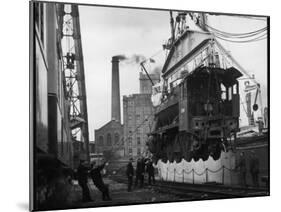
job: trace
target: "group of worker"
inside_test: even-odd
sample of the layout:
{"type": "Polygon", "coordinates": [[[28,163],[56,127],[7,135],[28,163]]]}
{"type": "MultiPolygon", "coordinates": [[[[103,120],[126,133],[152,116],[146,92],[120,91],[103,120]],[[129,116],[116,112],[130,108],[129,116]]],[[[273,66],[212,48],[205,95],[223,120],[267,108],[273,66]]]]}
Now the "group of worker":
{"type": "Polygon", "coordinates": [[[108,185],[106,185],[103,181],[102,177],[101,172],[108,163],[106,162],[101,165],[97,165],[94,161],[89,167],[89,164],[85,161],[81,160],[76,173],[79,186],[82,188],[82,201],[84,202],[88,202],[93,201],[90,195],[90,191],[88,185],[88,177],[90,176],[93,182],[93,183],[99,190],[102,194],[102,197],[103,201],[110,201],[111,197],[109,195],[109,190],[108,185]]]}
{"type": "MultiPolygon", "coordinates": [[[[101,172],[108,163],[106,162],[101,165],[96,165],[95,161],[89,166],[88,162],[81,160],[76,172],[78,183],[82,190],[82,202],[89,202],[93,201],[90,194],[90,190],[88,186],[88,180],[89,176],[90,176],[94,184],[102,194],[102,200],[107,201],[112,200],[109,194],[109,190],[108,185],[104,183],[101,172]]],[[[144,185],[144,181],[145,173],[148,173],[148,184],[151,185],[151,183],[155,184],[154,169],[152,160],[150,159],[138,158],[136,168],[135,170],[132,163],[134,161],[131,157],[127,166],[126,173],[128,180],[128,191],[132,191],[133,178],[135,174],[135,188],[139,186],[141,189],[144,185]]]]}
{"type": "Polygon", "coordinates": [[[151,159],[147,158],[146,159],[142,157],[137,159],[136,169],[134,169],[133,164],[133,159],[131,158],[127,166],[126,173],[128,180],[128,192],[132,191],[133,179],[135,174],[135,182],[134,186],[135,188],[137,187],[142,188],[144,185],[145,172],[146,173],[148,174],[148,185],[151,185],[151,183],[155,184],[155,180],[153,163],[151,159]]]}
{"type": "MultiPolygon", "coordinates": [[[[256,151],[251,151],[250,158],[249,168],[252,180],[252,182],[255,187],[259,187],[259,160],[255,152],[256,151]]],[[[246,177],[247,175],[246,160],[244,152],[241,152],[240,155],[239,160],[237,164],[236,168],[239,169],[240,179],[240,185],[245,187],[247,186],[246,177]]]]}

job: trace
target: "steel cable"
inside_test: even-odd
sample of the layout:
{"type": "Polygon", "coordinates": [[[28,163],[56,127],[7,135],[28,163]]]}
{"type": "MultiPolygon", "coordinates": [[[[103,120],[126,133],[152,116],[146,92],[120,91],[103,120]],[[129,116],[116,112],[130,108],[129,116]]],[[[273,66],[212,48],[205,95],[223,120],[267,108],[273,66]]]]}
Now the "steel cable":
{"type": "Polygon", "coordinates": [[[265,34],[262,35],[257,37],[253,39],[247,40],[239,40],[241,41],[237,40],[231,40],[221,37],[217,35],[215,35],[216,38],[226,41],[230,42],[239,43],[245,43],[258,41],[263,40],[267,38],[268,37],[264,35],[267,35],[265,34]]]}
{"type": "Polygon", "coordinates": [[[250,36],[258,34],[263,32],[267,30],[267,27],[261,28],[261,29],[250,32],[244,33],[231,33],[219,30],[206,24],[204,25],[209,28],[218,33],[226,35],[235,37],[244,36],[250,36]]]}

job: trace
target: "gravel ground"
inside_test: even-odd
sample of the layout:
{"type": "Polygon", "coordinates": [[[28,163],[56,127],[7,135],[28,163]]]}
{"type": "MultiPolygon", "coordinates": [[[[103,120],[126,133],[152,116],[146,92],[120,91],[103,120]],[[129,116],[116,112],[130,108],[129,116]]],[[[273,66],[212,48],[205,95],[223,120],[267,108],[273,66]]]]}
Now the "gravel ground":
{"type": "Polygon", "coordinates": [[[104,179],[104,182],[109,185],[110,195],[113,201],[103,201],[102,198],[101,192],[96,188],[89,179],[89,184],[91,196],[94,201],[85,203],[82,203],[81,199],[82,197],[82,193],[81,188],[77,185],[73,186],[72,192],[70,196],[74,207],[94,207],[103,206],[124,205],[128,204],[147,203],[159,202],[170,201],[174,201],[180,199],[172,195],[159,193],[151,188],[152,187],[138,188],[134,189],[130,192],[127,191],[127,184],[121,183],[108,179],[104,179]]]}

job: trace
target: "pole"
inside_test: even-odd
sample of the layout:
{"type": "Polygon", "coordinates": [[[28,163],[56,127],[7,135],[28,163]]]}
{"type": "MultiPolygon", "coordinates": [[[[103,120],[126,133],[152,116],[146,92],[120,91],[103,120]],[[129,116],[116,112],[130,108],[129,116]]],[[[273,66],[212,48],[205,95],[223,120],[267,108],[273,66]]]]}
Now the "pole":
{"type": "Polygon", "coordinates": [[[222,170],[222,183],[224,186],[224,169],[225,167],[223,165],[222,170]]]}
{"type": "Polygon", "coordinates": [[[140,63],[141,66],[145,72],[152,84],[153,87],[154,85],[154,84],[147,71],[144,66],[144,61],[140,63]]]}
{"type": "Polygon", "coordinates": [[[193,183],[194,185],[194,169],[192,169],[192,173],[193,183]]]}
{"type": "Polygon", "coordinates": [[[206,168],[205,172],[206,170],[206,184],[208,181],[208,168],[206,168]]]}
{"type": "Polygon", "coordinates": [[[171,35],[172,43],[174,43],[175,37],[175,36],[174,21],[172,12],[170,9],[170,19],[171,31],[171,35]]]}

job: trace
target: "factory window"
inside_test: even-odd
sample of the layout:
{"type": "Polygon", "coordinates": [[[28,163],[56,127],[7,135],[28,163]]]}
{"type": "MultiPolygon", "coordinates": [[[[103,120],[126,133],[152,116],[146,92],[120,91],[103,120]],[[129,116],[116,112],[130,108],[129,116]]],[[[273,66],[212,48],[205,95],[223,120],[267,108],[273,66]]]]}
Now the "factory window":
{"type": "Polygon", "coordinates": [[[140,119],[141,117],[138,113],[136,116],[136,121],[139,122],[140,122],[140,119]]]}
{"type": "Polygon", "coordinates": [[[130,155],[131,153],[132,155],[132,148],[130,148],[128,150],[130,155]]]}
{"type": "Polygon", "coordinates": [[[129,136],[128,141],[129,146],[132,146],[132,137],[130,137],[129,136]]]}
{"type": "Polygon", "coordinates": [[[137,137],[137,145],[140,145],[141,144],[141,140],[140,137],[137,137]]]}
{"type": "Polygon", "coordinates": [[[119,135],[120,134],[116,133],[115,134],[114,140],[115,144],[118,144],[119,140],[119,135]]]}
{"type": "Polygon", "coordinates": [[[141,149],[139,148],[137,148],[137,154],[140,155],[141,153],[141,149]]]}
{"type": "Polygon", "coordinates": [[[103,143],[103,136],[99,136],[99,145],[101,145],[102,147],[103,143]]]}
{"type": "Polygon", "coordinates": [[[110,146],[111,146],[112,142],[111,141],[111,134],[109,132],[107,135],[107,145],[110,146]]]}

